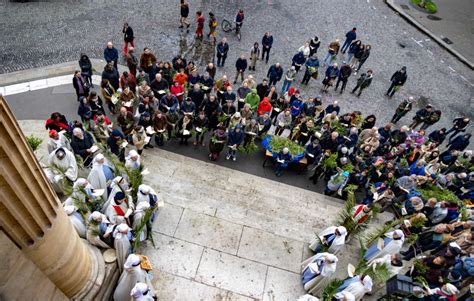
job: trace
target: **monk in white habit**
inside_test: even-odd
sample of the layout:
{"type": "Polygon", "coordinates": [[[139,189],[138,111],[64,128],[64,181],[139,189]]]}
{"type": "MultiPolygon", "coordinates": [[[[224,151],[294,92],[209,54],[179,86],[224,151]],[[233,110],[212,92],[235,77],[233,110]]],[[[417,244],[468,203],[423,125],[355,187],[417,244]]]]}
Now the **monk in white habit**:
{"type": "Polygon", "coordinates": [[[86,238],[86,227],[84,219],[78,211],[77,213],[77,209],[75,206],[71,205],[67,205],[63,207],[66,214],[67,214],[72,224],[77,232],[81,238],[86,238]]]}
{"type": "Polygon", "coordinates": [[[138,153],[138,152],[134,150],[130,150],[126,158],[125,159],[125,167],[129,168],[130,169],[137,169],[140,167],[141,163],[141,157],[138,153]]]}
{"type": "Polygon", "coordinates": [[[399,273],[403,267],[403,262],[402,258],[400,254],[388,254],[384,256],[373,260],[369,266],[373,267],[374,266],[384,265],[386,266],[390,276],[390,278],[395,275],[399,273]]]}
{"type": "Polygon", "coordinates": [[[132,240],[132,235],[130,231],[130,227],[127,224],[123,223],[118,225],[115,229],[113,233],[114,241],[114,247],[116,251],[116,254],[119,271],[122,272],[124,267],[125,260],[126,260],[131,250],[131,245],[130,241],[132,240]]]}
{"type": "Polygon", "coordinates": [[[396,230],[394,231],[385,233],[383,239],[383,243],[377,241],[371,246],[367,249],[364,255],[364,259],[370,264],[374,259],[381,258],[388,254],[391,255],[399,253],[401,249],[404,242],[404,234],[402,230],[396,230]]]}
{"type": "Polygon", "coordinates": [[[104,201],[108,200],[108,190],[111,183],[114,178],[114,175],[112,167],[109,164],[103,154],[97,154],[93,160],[93,166],[91,170],[87,179],[95,189],[105,189],[103,196],[104,201]]]}
{"type": "Polygon", "coordinates": [[[68,181],[73,182],[77,180],[78,174],[78,168],[76,160],[74,154],[68,150],[64,148],[58,148],[49,154],[48,159],[48,167],[44,169],[46,175],[52,185],[54,189],[57,193],[64,193],[64,181],[68,181]]]}
{"type": "Polygon", "coordinates": [[[149,287],[147,283],[139,282],[132,289],[130,294],[132,298],[133,301],[154,301],[154,295],[151,288],[149,287]]]}
{"type": "Polygon", "coordinates": [[[50,129],[49,134],[50,139],[49,139],[47,144],[48,152],[49,154],[55,150],[59,148],[64,148],[72,152],[73,152],[72,148],[71,148],[69,139],[61,132],[57,132],[56,130],[51,130],[50,129]]]}
{"type": "Polygon", "coordinates": [[[302,282],[305,290],[310,293],[314,292],[326,282],[326,280],[330,279],[332,275],[336,270],[338,259],[336,256],[330,253],[325,252],[323,253],[319,253],[313,256],[306,260],[302,264],[302,282]]]}
{"type": "Polygon", "coordinates": [[[111,223],[109,221],[105,215],[97,211],[95,211],[90,214],[88,219],[89,221],[87,229],[87,239],[91,244],[96,246],[100,248],[111,248],[108,242],[112,243],[111,242],[112,234],[114,225],[111,223]]]}
{"type": "MultiPolygon", "coordinates": [[[[90,201],[96,201],[97,197],[94,193],[94,188],[86,179],[82,178],[78,178],[73,185],[73,193],[65,200],[64,205],[73,205],[78,208],[85,207],[81,204],[86,204],[87,208],[90,201]]],[[[86,212],[81,212],[84,214],[86,212]]]]}
{"type": "Polygon", "coordinates": [[[366,293],[370,293],[372,291],[373,283],[371,277],[367,275],[354,275],[356,276],[346,279],[343,283],[337,290],[338,293],[335,294],[336,299],[339,294],[350,293],[353,295],[355,300],[362,300],[362,299],[366,293]]]}
{"type": "Polygon", "coordinates": [[[320,232],[316,238],[310,243],[309,248],[317,253],[321,251],[323,247],[321,244],[322,241],[323,245],[328,247],[328,252],[335,254],[340,251],[343,247],[345,243],[347,232],[346,228],[342,226],[331,226],[320,232]]]}
{"type": "Polygon", "coordinates": [[[123,271],[120,276],[117,287],[116,288],[113,297],[115,301],[131,301],[131,292],[134,287],[137,283],[145,283],[150,289],[153,294],[153,288],[149,277],[146,271],[141,268],[140,265],[141,260],[139,256],[135,254],[129,254],[124,264],[121,266],[123,271]]]}

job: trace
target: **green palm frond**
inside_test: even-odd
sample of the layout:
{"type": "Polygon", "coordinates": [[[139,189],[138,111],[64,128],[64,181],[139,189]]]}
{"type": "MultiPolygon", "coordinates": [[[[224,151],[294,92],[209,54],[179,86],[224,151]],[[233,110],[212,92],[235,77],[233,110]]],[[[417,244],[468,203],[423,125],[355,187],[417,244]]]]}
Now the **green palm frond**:
{"type": "Polygon", "coordinates": [[[325,301],[331,301],[333,297],[336,293],[338,288],[343,284],[343,280],[337,279],[338,278],[333,278],[323,290],[322,293],[322,300],[325,301]]]}
{"type": "Polygon", "coordinates": [[[398,220],[391,221],[384,225],[365,235],[360,235],[361,249],[365,251],[370,245],[371,245],[379,238],[383,237],[385,233],[389,232],[392,228],[402,223],[404,219],[396,219],[398,220]]]}
{"type": "Polygon", "coordinates": [[[141,244],[140,237],[140,236],[144,229],[148,229],[147,235],[147,239],[151,240],[151,241],[154,247],[154,242],[151,229],[150,220],[154,212],[156,211],[157,207],[153,207],[155,208],[150,208],[146,210],[145,209],[145,214],[138,225],[133,229],[134,237],[134,239],[132,247],[132,252],[134,253],[139,249],[141,244]]]}

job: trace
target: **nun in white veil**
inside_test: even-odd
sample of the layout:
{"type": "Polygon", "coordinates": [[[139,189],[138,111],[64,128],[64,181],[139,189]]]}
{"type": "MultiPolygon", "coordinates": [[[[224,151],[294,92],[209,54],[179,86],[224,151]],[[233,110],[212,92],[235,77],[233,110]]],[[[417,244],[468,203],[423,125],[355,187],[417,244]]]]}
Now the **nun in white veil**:
{"type": "Polygon", "coordinates": [[[345,244],[345,240],[347,233],[346,227],[340,226],[332,226],[325,229],[318,234],[310,243],[309,247],[313,252],[319,253],[322,249],[321,241],[328,248],[328,252],[335,254],[341,250],[345,244]]]}
{"type": "Polygon", "coordinates": [[[127,224],[123,223],[116,227],[113,233],[114,241],[114,248],[115,248],[119,271],[122,272],[124,264],[131,250],[131,242],[132,236],[130,230],[131,230],[127,224]]]}
{"type": "Polygon", "coordinates": [[[86,238],[86,227],[84,219],[78,211],[77,213],[77,209],[75,206],[71,205],[67,205],[63,207],[66,214],[67,214],[73,226],[81,238],[86,238]]]}
{"type": "Polygon", "coordinates": [[[139,282],[132,288],[130,295],[131,295],[133,301],[154,301],[154,295],[151,288],[149,287],[147,283],[139,282]]]}
{"type": "Polygon", "coordinates": [[[134,287],[138,282],[145,283],[152,289],[151,282],[146,271],[141,268],[140,264],[141,260],[139,256],[135,254],[130,254],[120,268],[124,270],[123,271],[120,276],[117,287],[116,288],[113,297],[115,301],[131,301],[131,292],[134,287]]]}
{"type": "Polygon", "coordinates": [[[108,200],[108,188],[114,177],[113,169],[110,166],[107,161],[103,154],[97,154],[94,158],[92,168],[89,174],[87,179],[95,189],[104,189],[105,191],[103,197],[105,201],[108,200]]]}
{"type": "Polygon", "coordinates": [[[364,259],[370,264],[374,259],[381,258],[388,254],[391,255],[399,253],[401,249],[404,242],[404,234],[402,230],[397,230],[385,233],[382,243],[382,239],[375,243],[367,249],[364,255],[364,259]]]}
{"type": "MultiPolygon", "coordinates": [[[[136,207],[134,212],[133,219],[133,228],[135,229],[142,223],[142,219],[143,219],[146,213],[146,210],[150,208],[150,204],[147,202],[139,202],[136,207]]],[[[145,241],[147,237],[147,226],[144,226],[141,233],[140,234],[140,238],[139,236],[140,241],[145,241]]]]}
{"type": "Polygon", "coordinates": [[[373,283],[372,278],[367,275],[354,275],[356,276],[346,279],[344,282],[337,290],[338,293],[335,294],[335,297],[340,296],[346,293],[351,293],[357,301],[362,299],[366,293],[370,293],[372,291],[373,283]]]}
{"type": "Polygon", "coordinates": [[[88,218],[89,222],[87,226],[87,239],[91,244],[101,248],[110,248],[106,241],[106,240],[110,239],[110,235],[112,235],[113,229],[113,224],[111,224],[105,215],[95,210],[88,218]]]}
{"type": "Polygon", "coordinates": [[[323,253],[319,253],[313,256],[306,260],[302,264],[302,282],[305,290],[312,293],[318,289],[322,284],[327,281],[323,281],[329,279],[335,271],[337,266],[338,258],[334,255],[330,253],[325,252],[323,253]]]}

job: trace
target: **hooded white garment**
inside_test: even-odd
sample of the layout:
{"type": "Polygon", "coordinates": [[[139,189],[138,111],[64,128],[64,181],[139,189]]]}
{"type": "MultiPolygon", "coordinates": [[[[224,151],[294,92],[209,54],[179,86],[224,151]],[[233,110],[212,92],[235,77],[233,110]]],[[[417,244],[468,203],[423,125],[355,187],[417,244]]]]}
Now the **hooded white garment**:
{"type": "Polygon", "coordinates": [[[140,282],[139,281],[132,289],[130,294],[134,301],[153,301],[154,299],[152,290],[150,289],[146,283],[140,282]]]}
{"type": "Polygon", "coordinates": [[[145,270],[142,270],[140,266],[140,257],[134,254],[130,254],[124,264],[120,266],[123,271],[120,276],[117,287],[116,288],[113,297],[115,301],[131,301],[131,292],[134,287],[138,282],[145,283],[151,287],[151,282],[145,270]]]}
{"type": "Polygon", "coordinates": [[[336,270],[338,259],[335,255],[330,253],[324,252],[315,255],[302,262],[302,272],[303,282],[305,282],[305,276],[309,276],[320,273],[310,280],[304,283],[304,289],[308,291],[309,293],[313,293],[321,287],[323,286],[336,270]]]}
{"type": "Polygon", "coordinates": [[[345,297],[345,301],[355,301],[355,298],[353,294],[349,292],[346,292],[342,291],[342,292],[335,293],[333,297],[337,299],[338,300],[344,300],[345,297]]]}
{"type": "Polygon", "coordinates": [[[158,201],[158,197],[156,192],[153,188],[148,185],[144,184],[141,184],[138,189],[137,197],[137,201],[138,203],[142,202],[146,202],[150,204],[150,195],[152,195],[156,196],[156,201],[158,201]]]}
{"type": "Polygon", "coordinates": [[[110,223],[105,215],[95,210],[89,217],[89,222],[87,226],[87,240],[92,244],[98,247],[103,248],[111,248],[108,244],[103,241],[97,233],[102,233],[102,235],[110,235],[113,229],[113,225],[110,223]],[[91,222],[93,219],[97,224],[91,222]]]}
{"type": "Polygon", "coordinates": [[[316,297],[309,294],[305,294],[305,295],[301,296],[296,300],[298,301],[318,301],[320,300],[316,297]]]}
{"type": "Polygon", "coordinates": [[[64,176],[71,181],[76,181],[78,174],[78,168],[76,160],[74,154],[68,150],[64,148],[60,148],[55,150],[48,155],[48,166],[53,166],[63,171],[64,171],[64,175],[60,172],[54,168],[50,168],[48,167],[44,168],[44,172],[52,185],[54,189],[57,193],[63,193],[62,180],[64,176]],[[64,158],[60,161],[57,157],[56,154],[59,150],[63,150],[65,154],[64,158]]]}
{"type": "Polygon", "coordinates": [[[114,241],[114,247],[116,251],[117,263],[118,263],[119,271],[122,272],[123,270],[124,264],[130,252],[131,248],[129,233],[130,229],[127,224],[122,223],[116,227],[113,233],[114,241]]]}
{"type": "Polygon", "coordinates": [[[141,156],[134,150],[130,150],[130,151],[125,159],[125,167],[126,167],[130,169],[136,169],[140,167],[141,163],[141,156]],[[131,158],[136,156],[139,158],[135,161],[131,158]]]}
{"type": "Polygon", "coordinates": [[[72,149],[70,145],[69,139],[65,136],[64,136],[62,132],[58,132],[59,138],[58,140],[53,139],[51,138],[49,139],[47,144],[48,152],[49,154],[53,152],[55,150],[61,147],[66,149],[72,152],[72,149]]]}
{"type": "Polygon", "coordinates": [[[403,267],[404,266],[393,266],[392,263],[392,255],[390,254],[388,254],[384,256],[373,260],[370,264],[369,266],[373,267],[374,265],[378,266],[379,265],[384,265],[387,267],[390,277],[391,277],[399,273],[403,267]]]}
{"type": "MultiPolygon", "coordinates": [[[[140,225],[142,221],[142,220],[146,213],[146,210],[150,208],[150,204],[146,202],[138,202],[133,216],[133,227],[134,229],[140,225]]],[[[147,236],[147,226],[143,227],[143,228],[139,238],[141,242],[142,241],[146,240],[147,236]]]]}
{"type": "Polygon", "coordinates": [[[370,276],[366,275],[362,281],[360,280],[360,276],[358,275],[353,277],[358,277],[358,281],[353,282],[342,291],[339,293],[350,293],[353,295],[355,300],[361,300],[365,294],[371,292],[372,290],[373,284],[372,280],[370,276]]]}
{"type": "Polygon", "coordinates": [[[108,198],[106,202],[104,203],[102,212],[103,211],[104,213],[106,209],[111,201],[113,201],[116,193],[123,190],[126,191],[128,188],[128,184],[125,178],[121,176],[116,176],[112,181],[110,185],[110,189],[111,189],[110,193],[108,194],[108,198]]]}
{"type": "Polygon", "coordinates": [[[67,205],[68,206],[64,206],[64,210],[68,216],[72,224],[77,232],[81,238],[86,238],[86,227],[85,222],[81,215],[77,212],[77,208],[75,206],[67,205]]]}
{"type": "Polygon", "coordinates": [[[335,227],[337,226],[332,226],[325,229],[318,234],[319,239],[316,237],[311,241],[309,247],[311,250],[315,251],[321,241],[323,240],[324,236],[330,235],[335,233],[336,229],[339,231],[340,235],[337,235],[332,242],[328,249],[329,254],[330,253],[337,254],[343,247],[345,243],[345,239],[347,234],[347,231],[345,227],[341,226],[335,227]]]}
{"type": "Polygon", "coordinates": [[[107,181],[105,174],[103,170],[103,165],[108,165],[108,162],[106,161],[102,164],[97,161],[99,161],[103,159],[105,160],[105,158],[103,154],[98,154],[94,157],[93,162],[93,166],[89,174],[87,179],[91,184],[91,185],[97,189],[104,189],[105,191],[103,195],[103,200],[108,200],[108,194],[107,190],[109,183],[107,181]]]}
{"type": "Polygon", "coordinates": [[[94,187],[85,179],[83,178],[79,178],[74,182],[73,187],[73,193],[65,200],[64,205],[74,205],[75,202],[81,202],[85,203],[86,201],[86,195],[83,193],[82,189],[84,190],[87,195],[88,198],[95,199],[96,197],[92,195],[94,187]]]}
{"type": "Polygon", "coordinates": [[[133,211],[134,208],[133,201],[132,197],[129,195],[125,195],[126,201],[125,200],[120,204],[117,203],[114,199],[110,201],[110,202],[106,208],[104,208],[104,212],[107,217],[111,222],[115,224],[119,224],[123,222],[128,218],[124,217],[129,209],[133,211]],[[120,210],[122,211],[124,215],[119,214],[120,210]]]}
{"type": "Polygon", "coordinates": [[[385,237],[388,238],[393,238],[386,244],[384,244],[383,248],[380,250],[378,250],[377,243],[369,248],[366,252],[366,254],[371,250],[369,249],[377,248],[377,251],[370,256],[368,257],[366,256],[364,257],[370,265],[372,261],[378,258],[382,258],[386,255],[392,255],[400,252],[404,242],[404,234],[402,230],[396,230],[394,231],[385,233],[385,237]],[[396,235],[401,238],[396,240],[392,236],[396,235]]]}

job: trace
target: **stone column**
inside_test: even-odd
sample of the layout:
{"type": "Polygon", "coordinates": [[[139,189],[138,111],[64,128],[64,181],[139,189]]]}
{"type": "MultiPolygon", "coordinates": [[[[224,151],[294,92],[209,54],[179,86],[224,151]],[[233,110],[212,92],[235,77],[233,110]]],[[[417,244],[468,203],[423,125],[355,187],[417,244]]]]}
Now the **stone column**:
{"type": "Polygon", "coordinates": [[[35,265],[67,296],[72,298],[87,286],[90,281],[93,259],[89,247],[84,244],[74,229],[43,172],[34,154],[28,144],[4,98],[0,94],[0,226],[10,238],[35,265]]]}

